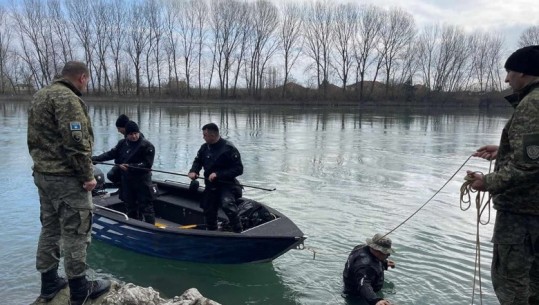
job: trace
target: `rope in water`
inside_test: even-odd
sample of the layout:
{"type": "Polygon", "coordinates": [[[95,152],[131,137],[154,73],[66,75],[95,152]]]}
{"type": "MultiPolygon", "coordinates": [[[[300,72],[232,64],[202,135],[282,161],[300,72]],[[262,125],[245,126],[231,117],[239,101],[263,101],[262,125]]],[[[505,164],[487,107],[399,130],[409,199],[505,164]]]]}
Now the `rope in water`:
{"type": "MultiPolygon", "coordinates": [[[[459,172],[470,159],[471,159],[472,155],[470,155],[466,160],[440,188],[424,203],[414,212],[403,221],[391,230],[381,237],[385,237],[397,230],[397,229],[403,225],[413,217],[420,211],[429,203],[430,203],[433,198],[437,196],[440,192],[459,172]]],[[[317,250],[310,247],[305,247],[306,250],[313,252],[313,259],[315,259],[316,255],[318,252],[317,250]]]]}
{"type": "MultiPolygon", "coordinates": [[[[479,230],[480,225],[486,225],[490,223],[491,215],[490,202],[491,204],[491,197],[486,193],[472,189],[471,185],[473,181],[472,176],[466,176],[465,180],[460,189],[460,207],[462,211],[466,211],[471,207],[472,199],[472,193],[477,193],[475,198],[476,212],[476,250],[475,257],[474,276],[472,286],[472,299],[471,304],[474,304],[476,283],[478,280],[479,288],[480,304],[483,304],[482,299],[482,294],[481,261],[480,239],[479,230]],[[482,216],[486,209],[488,212],[488,216],[486,221],[482,221],[482,216]],[[485,197],[489,198],[484,203],[485,197]]],[[[492,160],[489,167],[489,173],[491,172],[492,160]]],[[[483,174],[480,172],[473,172],[476,173],[483,174]]]]}

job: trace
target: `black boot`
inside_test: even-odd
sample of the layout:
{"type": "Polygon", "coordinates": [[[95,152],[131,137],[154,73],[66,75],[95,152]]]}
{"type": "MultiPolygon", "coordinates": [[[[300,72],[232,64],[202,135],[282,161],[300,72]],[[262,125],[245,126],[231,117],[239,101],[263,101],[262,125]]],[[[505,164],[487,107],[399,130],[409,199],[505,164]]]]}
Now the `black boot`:
{"type": "Polygon", "coordinates": [[[235,215],[236,216],[230,217],[231,219],[230,224],[232,228],[232,231],[236,233],[241,233],[243,230],[242,224],[240,220],[239,216],[235,215]]]}
{"type": "Polygon", "coordinates": [[[151,214],[146,214],[142,215],[144,216],[144,220],[147,224],[148,223],[155,225],[155,216],[151,214]]]}
{"type": "Polygon", "coordinates": [[[232,228],[233,232],[237,233],[241,233],[243,230],[243,228],[240,222],[239,222],[232,226],[232,228]]]}
{"type": "Polygon", "coordinates": [[[85,276],[76,278],[69,280],[70,296],[70,305],[82,305],[88,299],[93,299],[97,298],[107,292],[108,292],[111,286],[111,282],[108,280],[102,280],[88,281],[85,276]]]}
{"type": "Polygon", "coordinates": [[[58,292],[66,287],[68,282],[65,278],[59,277],[57,273],[57,269],[54,269],[41,274],[41,292],[39,297],[47,302],[48,302],[54,298],[58,292]]]}

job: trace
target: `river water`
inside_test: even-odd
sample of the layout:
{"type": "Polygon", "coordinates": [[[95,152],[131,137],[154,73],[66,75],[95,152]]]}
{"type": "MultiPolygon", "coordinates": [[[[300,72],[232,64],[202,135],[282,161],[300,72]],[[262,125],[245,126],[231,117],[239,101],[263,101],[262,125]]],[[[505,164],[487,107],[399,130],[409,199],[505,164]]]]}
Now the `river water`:
{"type": "MultiPolygon", "coordinates": [[[[510,114],[510,109],[493,111],[461,110],[362,109],[355,107],[279,107],[236,106],[126,105],[88,104],[94,128],[96,154],[109,149],[121,138],[113,126],[118,114],[125,113],[139,123],[141,131],[156,147],[155,169],[186,173],[202,141],[201,126],[209,122],[217,122],[224,137],[235,143],[242,155],[245,171],[241,179],[242,183],[278,188],[273,193],[247,188],[243,195],[263,202],[281,211],[295,222],[308,237],[305,250],[292,250],[271,263],[238,265],[207,265],[164,260],[128,252],[96,241],[90,246],[88,262],[93,274],[155,288],[165,297],[172,297],[191,287],[197,287],[202,294],[225,305],[256,304],[284,305],[289,304],[349,304],[341,297],[342,271],[349,250],[377,232],[386,233],[400,225],[391,235],[397,253],[393,255],[398,267],[387,272],[383,294],[395,304],[471,304],[474,292],[476,304],[497,304],[490,278],[492,222],[480,227],[480,243],[481,291],[477,280],[473,286],[476,246],[476,206],[466,211],[460,210],[459,191],[466,169],[489,171],[489,162],[472,158],[440,192],[416,214],[402,225],[403,221],[414,213],[446,183],[478,146],[497,143],[500,133],[510,114]]],[[[38,196],[31,177],[31,162],[26,145],[27,103],[0,103],[0,190],[2,213],[0,224],[0,304],[29,304],[39,294],[39,276],[35,269],[35,253],[40,226],[38,196]]],[[[157,178],[185,181],[183,177],[155,173],[157,178]]]]}

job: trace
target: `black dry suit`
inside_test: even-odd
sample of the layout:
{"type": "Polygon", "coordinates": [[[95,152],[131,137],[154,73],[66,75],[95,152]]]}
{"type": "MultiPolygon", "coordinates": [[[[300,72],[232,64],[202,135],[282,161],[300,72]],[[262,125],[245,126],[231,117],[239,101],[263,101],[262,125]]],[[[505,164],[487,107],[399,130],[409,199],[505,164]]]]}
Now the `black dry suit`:
{"type": "Polygon", "coordinates": [[[204,211],[207,228],[211,230],[217,230],[217,213],[220,206],[229,219],[230,224],[235,232],[241,232],[241,224],[238,214],[237,199],[242,196],[242,191],[236,178],[243,173],[243,168],[240,153],[230,141],[220,138],[215,144],[202,144],[192,165],[190,172],[198,173],[204,167],[205,187],[204,196],[201,205],[204,211]],[[214,182],[210,182],[208,178],[212,173],[216,173],[217,178],[214,182]]]}
{"type": "Polygon", "coordinates": [[[370,248],[365,245],[357,245],[352,251],[349,256],[344,268],[343,275],[344,289],[343,293],[347,295],[363,298],[369,305],[373,305],[382,299],[375,292],[381,291],[384,280],[384,270],[387,270],[387,262],[382,262],[375,257],[369,250],[370,248]]]}
{"type": "Polygon", "coordinates": [[[155,151],[153,144],[144,138],[140,137],[138,141],[132,142],[127,139],[120,140],[116,146],[111,150],[100,155],[92,158],[92,161],[100,162],[114,159],[116,164],[128,164],[129,167],[127,171],[121,171],[122,176],[121,178],[120,199],[127,203],[127,211],[129,217],[141,220],[143,215],[145,222],[154,223],[155,219],[153,205],[153,199],[151,175],[151,171],[147,170],[153,166],[155,151]]]}

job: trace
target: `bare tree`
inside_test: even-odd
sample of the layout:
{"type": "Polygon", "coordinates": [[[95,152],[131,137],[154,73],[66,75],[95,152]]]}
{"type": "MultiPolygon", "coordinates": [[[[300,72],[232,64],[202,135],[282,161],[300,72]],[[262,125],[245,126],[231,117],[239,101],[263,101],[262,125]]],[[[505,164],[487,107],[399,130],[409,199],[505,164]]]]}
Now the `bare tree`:
{"type": "Polygon", "coordinates": [[[107,0],[95,0],[92,6],[93,22],[92,26],[95,30],[95,43],[94,48],[97,60],[93,62],[97,81],[97,91],[99,94],[103,88],[105,93],[110,89],[112,92],[112,85],[108,73],[108,67],[107,60],[111,43],[108,37],[113,30],[114,26],[113,21],[113,6],[107,0]]]}
{"type": "Polygon", "coordinates": [[[359,92],[359,100],[362,101],[364,96],[364,83],[367,70],[374,60],[376,49],[376,47],[379,43],[384,20],[384,13],[380,8],[370,5],[361,7],[359,18],[358,33],[353,41],[354,43],[354,57],[356,62],[357,72],[356,81],[359,81],[359,88],[355,87],[359,92]]]}
{"type": "Polygon", "coordinates": [[[229,84],[232,61],[232,56],[240,40],[241,31],[240,24],[236,15],[236,12],[240,11],[243,4],[241,2],[234,0],[218,1],[220,0],[212,0],[211,5],[211,24],[213,35],[215,49],[214,50],[214,62],[216,66],[220,84],[220,97],[224,98],[228,97],[229,84]]]}
{"type": "Polygon", "coordinates": [[[311,58],[315,67],[318,89],[322,87],[324,99],[327,97],[327,89],[329,81],[330,54],[332,38],[333,7],[327,2],[316,1],[315,3],[308,7],[304,24],[304,34],[306,45],[306,49],[305,49],[307,56],[311,58]]]}
{"type": "Polygon", "coordinates": [[[301,30],[303,22],[301,12],[301,8],[295,3],[286,3],[281,8],[281,13],[282,19],[280,29],[280,40],[284,61],[284,77],[282,93],[282,98],[285,98],[287,84],[291,70],[295,63],[301,53],[302,47],[301,30]]]}
{"type": "Polygon", "coordinates": [[[158,2],[154,0],[145,0],[143,7],[144,12],[142,17],[148,19],[145,21],[148,26],[147,47],[145,51],[145,56],[146,76],[148,87],[148,92],[151,93],[153,82],[154,72],[157,77],[157,86],[158,94],[161,95],[161,52],[162,40],[161,40],[164,28],[162,9],[158,2]]]}
{"type": "MultiPolygon", "coordinates": [[[[60,56],[59,60],[64,63],[73,59],[73,54],[72,33],[68,32],[70,27],[62,8],[61,4],[59,0],[53,0],[48,3],[51,19],[52,32],[56,38],[55,45],[59,45],[60,50],[59,55],[60,56]]],[[[56,66],[56,71],[60,68],[56,66]]]]}
{"type": "Polygon", "coordinates": [[[385,23],[381,33],[381,54],[383,57],[384,66],[386,77],[386,93],[387,95],[391,82],[392,69],[401,52],[406,49],[408,45],[412,42],[415,35],[415,29],[414,20],[412,15],[398,8],[396,9],[390,9],[388,13],[386,23],[385,23]]]}
{"type": "Polygon", "coordinates": [[[251,69],[250,74],[251,85],[247,87],[253,88],[252,94],[256,96],[261,96],[261,92],[263,87],[263,78],[266,65],[268,61],[276,51],[278,46],[278,40],[273,36],[279,24],[279,14],[276,6],[271,2],[264,0],[259,0],[254,3],[252,19],[253,31],[253,40],[250,65],[251,69]]]}
{"type": "Polygon", "coordinates": [[[448,25],[442,27],[435,72],[433,86],[434,90],[438,92],[443,91],[448,91],[450,92],[461,88],[463,77],[465,71],[470,49],[465,35],[462,30],[454,26],[446,26],[448,25]]]}
{"type": "Polygon", "coordinates": [[[129,9],[128,26],[126,46],[126,51],[133,64],[135,75],[136,94],[138,97],[141,93],[141,71],[143,63],[142,60],[142,54],[148,47],[150,35],[149,32],[148,18],[145,18],[144,4],[133,2],[129,9]]]}
{"type": "MultiPolygon", "coordinates": [[[[248,3],[242,3],[241,7],[239,7],[238,15],[239,29],[239,43],[233,55],[233,61],[236,65],[234,74],[234,78],[232,92],[232,97],[236,97],[239,77],[242,67],[244,68],[245,83],[248,91],[252,95],[253,85],[252,79],[253,75],[248,70],[249,63],[247,58],[252,58],[247,53],[254,44],[255,37],[254,32],[254,28],[255,8],[248,3]]],[[[252,55],[254,50],[250,50],[252,55]]]]}
{"type": "Polygon", "coordinates": [[[499,68],[498,64],[500,60],[503,41],[500,37],[494,34],[476,32],[469,37],[469,43],[470,49],[474,50],[471,54],[470,59],[471,61],[470,66],[471,78],[478,83],[480,93],[489,90],[496,90],[501,89],[501,85],[499,81],[498,73],[496,72],[499,68]]]}
{"type": "Polygon", "coordinates": [[[178,29],[180,49],[184,63],[184,72],[186,80],[187,96],[191,96],[190,86],[191,88],[191,78],[194,71],[194,65],[196,61],[196,55],[195,51],[197,44],[198,25],[197,18],[198,0],[188,0],[186,1],[179,2],[180,6],[179,8],[180,16],[178,22],[178,29]]]}
{"type": "Polygon", "coordinates": [[[176,34],[178,25],[178,21],[180,18],[180,12],[179,1],[173,0],[165,1],[164,29],[165,39],[164,43],[165,53],[167,57],[168,69],[168,84],[170,91],[173,85],[176,93],[179,92],[179,83],[178,60],[178,37],[176,34]]]}
{"type": "Polygon", "coordinates": [[[433,89],[433,82],[435,67],[437,60],[437,52],[436,54],[437,46],[437,41],[439,37],[439,26],[437,25],[425,26],[422,31],[417,40],[417,50],[418,54],[417,58],[419,67],[419,70],[421,74],[423,85],[429,89],[433,89]]]}
{"type": "Polygon", "coordinates": [[[353,64],[353,41],[359,27],[359,8],[355,3],[339,4],[335,11],[333,33],[335,41],[336,56],[334,58],[332,66],[333,67],[342,83],[342,88],[343,92],[346,91],[346,87],[349,79],[349,74],[353,64]]]}
{"type": "Polygon", "coordinates": [[[539,26],[537,25],[536,25],[528,27],[520,36],[519,39],[519,44],[518,42],[519,47],[523,47],[531,45],[539,45],[539,26]]]}
{"type": "Polygon", "coordinates": [[[72,29],[73,29],[83,49],[85,60],[90,70],[92,91],[96,91],[95,89],[96,83],[94,78],[93,67],[94,67],[93,58],[95,39],[95,30],[92,26],[96,23],[93,20],[94,16],[92,12],[91,6],[89,1],[71,0],[65,0],[66,5],[70,20],[72,29]]]}
{"type": "Polygon", "coordinates": [[[8,67],[9,68],[13,60],[10,55],[12,46],[12,36],[11,29],[8,19],[8,15],[3,7],[0,6],[0,93],[6,93],[8,82],[15,92],[15,84],[13,83],[13,79],[10,75],[8,67]]]}
{"type": "Polygon", "coordinates": [[[115,85],[118,95],[120,95],[122,91],[121,84],[122,75],[121,58],[124,47],[128,15],[125,12],[129,10],[123,0],[115,0],[109,3],[111,21],[110,26],[110,30],[107,34],[107,38],[110,49],[110,56],[112,59],[114,67],[114,73],[115,85]]]}
{"type": "Polygon", "coordinates": [[[196,14],[195,13],[198,31],[197,34],[197,60],[198,82],[199,96],[202,96],[202,70],[203,52],[205,45],[205,41],[207,33],[207,28],[206,23],[208,20],[208,13],[209,9],[206,0],[195,1],[195,7],[194,7],[196,14]]]}
{"type": "Polygon", "coordinates": [[[46,4],[39,0],[24,0],[20,7],[13,12],[19,35],[20,46],[22,50],[20,57],[26,64],[33,80],[38,87],[42,87],[49,83],[52,79],[55,73],[54,63],[51,55],[54,53],[53,48],[53,41],[49,38],[52,31],[47,13],[47,8],[46,4]]]}

